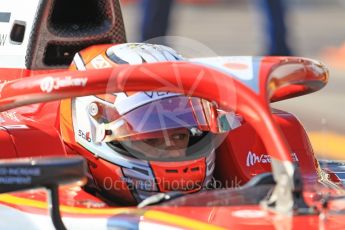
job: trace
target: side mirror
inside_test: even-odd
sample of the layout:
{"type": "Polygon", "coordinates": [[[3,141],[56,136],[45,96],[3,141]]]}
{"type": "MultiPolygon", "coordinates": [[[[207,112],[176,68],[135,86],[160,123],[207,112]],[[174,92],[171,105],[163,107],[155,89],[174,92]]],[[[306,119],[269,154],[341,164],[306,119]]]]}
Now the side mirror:
{"type": "Polygon", "coordinates": [[[267,94],[269,97],[270,102],[273,102],[291,98],[298,96],[303,95],[317,91],[324,87],[328,82],[329,74],[328,69],[322,64],[313,60],[307,59],[289,58],[292,60],[286,60],[281,62],[281,64],[274,66],[268,76],[267,87],[267,94]]]}
{"type": "Polygon", "coordinates": [[[66,229],[62,221],[59,208],[59,201],[58,186],[61,184],[65,184],[78,181],[84,178],[86,174],[86,165],[85,160],[81,157],[72,157],[68,158],[60,157],[47,157],[45,158],[31,158],[4,160],[0,160],[0,193],[13,192],[26,189],[31,189],[40,187],[44,187],[48,189],[49,197],[49,211],[54,225],[56,229],[66,229]]]}

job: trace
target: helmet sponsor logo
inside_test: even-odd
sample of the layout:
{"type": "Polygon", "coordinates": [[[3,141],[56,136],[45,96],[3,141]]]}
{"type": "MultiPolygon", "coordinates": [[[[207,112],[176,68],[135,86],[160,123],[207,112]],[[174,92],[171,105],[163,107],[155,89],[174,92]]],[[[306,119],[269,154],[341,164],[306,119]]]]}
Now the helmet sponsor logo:
{"type": "MultiPolygon", "coordinates": [[[[271,158],[268,154],[264,154],[258,155],[256,153],[249,151],[246,160],[246,166],[248,167],[253,166],[258,163],[264,164],[271,163],[271,158]]],[[[297,156],[296,153],[292,153],[291,156],[293,160],[293,161],[297,162],[299,161],[297,156]]]]}
{"type": "Polygon", "coordinates": [[[157,98],[169,95],[170,94],[172,93],[166,92],[154,92],[150,91],[152,92],[143,92],[150,98],[157,98]]]}
{"type": "Polygon", "coordinates": [[[79,136],[85,140],[89,142],[91,142],[90,132],[86,132],[86,133],[81,130],[78,130],[78,136],[79,136]]]}
{"type": "Polygon", "coordinates": [[[41,81],[40,85],[41,91],[49,93],[53,91],[53,90],[57,90],[61,88],[74,86],[78,86],[85,87],[88,80],[87,78],[73,78],[70,76],[66,76],[68,77],[60,78],[46,77],[41,81]]]}

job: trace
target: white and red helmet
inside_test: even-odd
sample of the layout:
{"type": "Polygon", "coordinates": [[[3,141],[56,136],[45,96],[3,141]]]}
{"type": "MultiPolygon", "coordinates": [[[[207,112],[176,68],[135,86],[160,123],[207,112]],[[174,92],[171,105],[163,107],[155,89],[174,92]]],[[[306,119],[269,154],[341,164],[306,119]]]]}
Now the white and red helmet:
{"type": "MultiPolygon", "coordinates": [[[[82,155],[88,160],[89,170],[96,189],[101,194],[107,199],[126,204],[134,204],[156,193],[179,190],[187,192],[199,190],[211,180],[214,168],[215,154],[213,143],[214,133],[217,133],[217,110],[213,104],[202,99],[169,92],[125,92],[113,94],[109,93],[100,95],[81,97],[65,100],[61,104],[61,114],[60,125],[63,138],[72,151],[82,155]]],[[[138,64],[145,63],[184,60],[172,49],[165,46],[140,43],[129,43],[125,44],[93,46],[76,54],[71,68],[80,70],[89,69],[114,67],[120,64],[138,64]]]]}

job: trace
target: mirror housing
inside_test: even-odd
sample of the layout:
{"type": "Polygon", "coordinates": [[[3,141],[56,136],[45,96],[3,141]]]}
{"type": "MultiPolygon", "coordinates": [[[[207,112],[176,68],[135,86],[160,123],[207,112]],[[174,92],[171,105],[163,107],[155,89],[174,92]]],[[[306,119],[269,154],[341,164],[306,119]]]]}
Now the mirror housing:
{"type": "Polygon", "coordinates": [[[48,190],[49,206],[49,210],[52,221],[56,229],[66,229],[62,221],[59,206],[59,200],[58,185],[75,182],[85,178],[87,166],[83,157],[46,157],[42,158],[36,157],[35,158],[13,159],[0,161],[0,193],[13,192],[26,189],[30,189],[44,187],[48,190]]]}
{"type": "Polygon", "coordinates": [[[51,157],[47,158],[30,158],[10,160],[0,160],[0,193],[12,192],[27,189],[31,189],[41,187],[47,187],[52,185],[65,184],[77,181],[84,178],[86,171],[86,166],[84,160],[80,157],[67,158],[59,157],[51,157]]]}

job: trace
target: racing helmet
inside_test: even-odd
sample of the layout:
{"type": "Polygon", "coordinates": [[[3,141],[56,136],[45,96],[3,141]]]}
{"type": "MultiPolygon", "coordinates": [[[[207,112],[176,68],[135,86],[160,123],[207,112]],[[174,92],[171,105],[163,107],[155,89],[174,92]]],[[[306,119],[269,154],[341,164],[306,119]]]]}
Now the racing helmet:
{"type": "MultiPolygon", "coordinates": [[[[60,108],[60,126],[63,139],[70,151],[84,156],[88,162],[91,184],[87,187],[94,188],[93,192],[100,194],[105,199],[115,201],[120,204],[135,204],[150,196],[160,192],[176,191],[191,192],[200,190],[211,181],[215,165],[215,151],[212,139],[217,131],[217,110],[214,104],[202,99],[169,92],[122,92],[73,98],[62,101],[60,108]]],[[[126,43],[115,45],[100,45],[91,47],[76,54],[70,69],[82,70],[115,67],[122,64],[135,64],[170,61],[180,61],[184,59],[172,49],[166,46],[141,43],[126,43]]]]}

